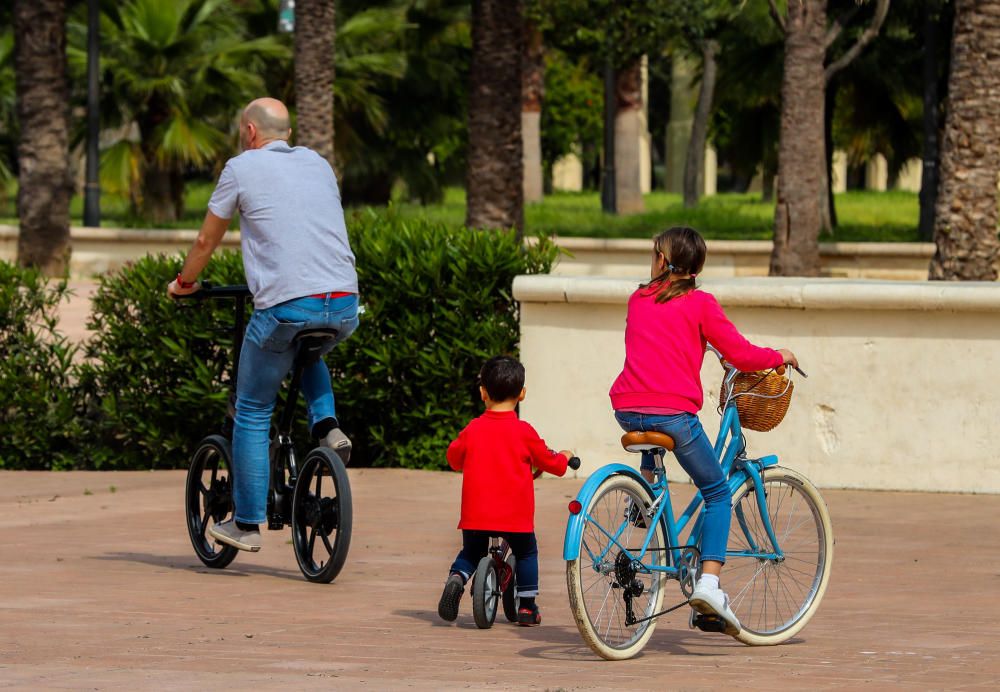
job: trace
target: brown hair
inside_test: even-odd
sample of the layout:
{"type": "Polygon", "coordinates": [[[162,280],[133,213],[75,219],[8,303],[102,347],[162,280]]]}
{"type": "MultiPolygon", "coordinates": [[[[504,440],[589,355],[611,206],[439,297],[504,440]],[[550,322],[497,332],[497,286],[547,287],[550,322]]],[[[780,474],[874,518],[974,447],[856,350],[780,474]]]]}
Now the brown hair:
{"type": "Polygon", "coordinates": [[[665,271],[639,287],[656,292],[656,302],[663,303],[685,294],[697,288],[695,277],[703,268],[707,252],[705,241],[694,228],[677,226],[662,232],[654,238],[653,252],[655,256],[662,253],[668,263],[665,271]],[[670,281],[671,274],[690,274],[690,278],[670,281]]]}

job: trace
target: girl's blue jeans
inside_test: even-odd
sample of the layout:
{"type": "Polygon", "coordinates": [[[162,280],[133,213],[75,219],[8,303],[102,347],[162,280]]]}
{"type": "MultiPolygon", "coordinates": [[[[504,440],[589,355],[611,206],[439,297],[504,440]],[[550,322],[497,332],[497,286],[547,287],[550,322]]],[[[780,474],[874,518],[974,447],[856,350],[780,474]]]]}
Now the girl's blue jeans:
{"type": "MultiPolygon", "coordinates": [[[[724,563],[731,519],[731,508],[732,500],[727,480],[722,471],[721,466],[697,416],[687,413],[672,415],[647,414],[628,411],[615,411],[616,420],[625,431],[653,431],[665,433],[675,440],[674,454],[681,466],[699,489],[704,501],[701,552],[701,559],[716,561],[724,563]]],[[[653,452],[642,452],[641,468],[651,470],[655,467],[653,452]]]]}
{"type": "Polygon", "coordinates": [[[538,595],[538,549],[535,533],[504,532],[462,529],[463,547],[450,568],[450,572],[460,572],[467,582],[475,571],[480,559],[488,554],[490,536],[499,536],[507,541],[516,560],[515,569],[518,596],[533,597],[538,595]]]}
{"type": "MultiPolygon", "coordinates": [[[[337,338],[328,342],[327,351],[354,332],[358,324],[358,300],[356,294],[337,298],[299,298],[265,309],[254,311],[248,324],[240,356],[233,442],[235,519],[240,522],[258,524],[266,522],[266,503],[269,484],[269,457],[271,418],[282,382],[292,367],[297,351],[297,344],[292,341],[301,330],[323,328],[336,329],[337,338]]],[[[310,428],[323,418],[335,418],[335,407],[329,370],[323,360],[319,359],[302,371],[301,388],[307,403],[310,428]]]]}

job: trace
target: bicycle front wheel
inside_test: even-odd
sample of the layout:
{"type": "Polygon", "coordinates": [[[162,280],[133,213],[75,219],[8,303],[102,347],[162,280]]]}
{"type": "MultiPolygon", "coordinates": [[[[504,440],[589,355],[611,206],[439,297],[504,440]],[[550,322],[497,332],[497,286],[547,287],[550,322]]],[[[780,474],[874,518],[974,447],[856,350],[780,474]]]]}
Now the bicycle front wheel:
{"type": "Polygon", "coordinates": [[[190,539],[197,556],[208,567],[218,569],[226,568],[240,552],[234,547],[218,543],[209,537],[208,532],[212,525],[220,523],[232,517],[234,509],[231,447],[229,441],[219,435],[212,435],[201,441],[192,457],[187,476],[185,490],[185,502],[186,522],[190,539]]]}
{"type": "Polygon", "coordinates": [[[329,583],[339,574],[345,562],[351,542],[352,522],[352,503],[349,479],[343,463],[335,453],[325,448],[316,448],[308,454],[296,481],[292,503],[292,536],[294,551],[301,571],[310,582],[329,583]]]}
{"type": "Polygon", "coordinates": [[[605,659],[620,660],[632,657],[644,647],[655,629],[655,619],[649,619],[660,611],[663,598],[664,573],[654,568],[666,566],[665,534],[661,521],[650,527],[647,511],[652,499],[646,489],[634,478],[624,475],[613,475],[601,484],[585,508],[585,524],[582,532],[578,559],[567,561],[567,581],[571,608],[582,638],[594,652],[605,659]],[[639,555],[648,535],[650,540],[646,554],[640,560],[639,555]]]}
{"type": "Polygon", "coordinates": [[[782,467],[772,467],[764,470],[762,475],[766,516],[761,511],[758,494],[752,480],[748,480],[733,497],[733,510],[724,576],[726,583],[736,586],[730,590],[730,606],[740,620],[742,631],[736,638],[749,645],[775,645],[786,641],[801,630],[817,610],[828,584],[832,565],[834,543],[832,526],[826,504],[816,488],[800,474],[782,467]],[[767,531],[768,521],[778,544],[773,546],[767,531]]]}

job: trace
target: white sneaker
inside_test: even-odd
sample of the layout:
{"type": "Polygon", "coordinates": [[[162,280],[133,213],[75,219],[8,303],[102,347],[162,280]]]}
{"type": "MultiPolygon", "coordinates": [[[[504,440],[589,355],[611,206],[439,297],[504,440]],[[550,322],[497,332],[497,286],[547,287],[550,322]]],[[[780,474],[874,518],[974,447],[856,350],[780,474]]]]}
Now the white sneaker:
{"type": "Polygon", "coordinates": [[[720,588],[710,589],[698,583],[695,588],[689,600],[690,606],[696,611],[704,615],[715,616],[721,619],[725,626],[725,633],[731,636],[738,635],[742,629],[738,619],[729,607],[729,596],[720,588]]]}

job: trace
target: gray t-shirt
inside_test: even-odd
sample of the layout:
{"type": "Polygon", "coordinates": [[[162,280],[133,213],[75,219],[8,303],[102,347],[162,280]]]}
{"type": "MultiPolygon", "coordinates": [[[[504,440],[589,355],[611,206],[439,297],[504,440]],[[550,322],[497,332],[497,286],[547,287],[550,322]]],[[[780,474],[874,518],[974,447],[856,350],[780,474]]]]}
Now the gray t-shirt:
{"type": "Polygon", "coordinates": [[[285,141],[274,141],[259,149],[246,151],[227,161],[207,208],[219,218],[230,219],[238,209],[240,216],[241,242],[246,279],[257,309],[264,309],[292,299],[327,292],[358,292],[355,258],[349,244],[339,190],[334,173],[326,160],[305,146],[290,147],[285,141]]]}

